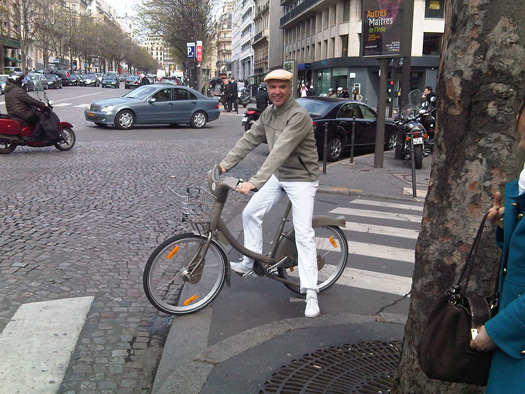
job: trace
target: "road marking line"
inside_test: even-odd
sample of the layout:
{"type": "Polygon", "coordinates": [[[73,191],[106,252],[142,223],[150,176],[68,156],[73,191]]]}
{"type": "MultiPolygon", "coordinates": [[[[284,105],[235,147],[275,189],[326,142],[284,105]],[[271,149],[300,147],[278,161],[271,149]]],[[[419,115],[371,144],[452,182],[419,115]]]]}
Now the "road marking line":
{"type": "Polygon", "coordinates": [[[417,239],[419,235],[419,231],[410,229],[403,229],[392,227],[350,222],[346,222],[345,229],[349,231],[389,236],[412,239],[417,239]]]}
{"type": "Polygon", "coordinates": [[[59,104],[53,104],[53,107],[60,107],[69,106],[73,104],[71,103],[61,103],[59,104]]]}
{"type": "Polygon", "coordinates": [[[58,392],[65,373],[94,298],[90,296],[52,301],[25,304],[20,307],[0,335],[0,392],[5,393],[42,394],[54,394],[58,392]]]}
{"type": "Polygon", "coordinates": [[[375,206],[382,207],[397,209],[411,210],[418,211],[423,211],[423,206],[419,206],[403,204],[391,203],[375,201],[371,200],[361,199],[357,199],[349,202],[351,203],[349,204],[359,204],[375,206]]]}
{"type": "Polygon", "coordinates": [[[341,276],[336,283],[336,284],[363,289],[376,291],[386,293],[394,294],[402,296],[407,295],[410,291],[412,282],[412,278],[382,273],[351,268],[345,268],[345,269],[341,276]]]}
{"type": "MultiPolygon", "coordinates": [[[[416,190],[416,197],[421,197],[425,198],[427,194],[427,190],[417,189],[416,190]]],[[[403,194],[406,195],[413,195],[413,190],[412,188],[404,187],[403,190],[403,194]]]]}
{"type": "MultiPolygon", "coordinates": [[[[86,97],[92,96],[95,95],[99,95],[103,92],[96,92],[98,93],[84,94],[86,95],[75,96],[75,99],[86,97]]],[[[65,98],[67,99],[55,100],[53,101],[55,102],[61,102],[71,100],[71,98],[65,98]]]]}
{"type": "Polygon", "coordinates": [[[405,262],[415,264],[415,250],[392,247],[369,243],[348,241],[349,255],[353,254],[370,257],[386,259],[405,262]]]}
{"type": "Polygon", "coordinates": [[[75,108],[86,108],[90,107],[90,104],[83,104],[79,105],[76,105],[75,108]]]}
{"type": "Polygon", "coordinates": [[[403,221],[416,223],[420,223],[422,219],[420,215],[414,215],[399,213],[381,212],[369,210],[365,210],[348,208],[339,207],[335,209],[330,211],[330,213],[338,214],[359,216],[364,217],[403,221]]]}

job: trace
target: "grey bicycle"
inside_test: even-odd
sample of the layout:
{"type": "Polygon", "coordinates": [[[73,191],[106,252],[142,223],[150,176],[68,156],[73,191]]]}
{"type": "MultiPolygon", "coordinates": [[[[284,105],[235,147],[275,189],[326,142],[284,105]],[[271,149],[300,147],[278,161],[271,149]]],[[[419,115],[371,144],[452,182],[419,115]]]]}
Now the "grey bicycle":
{"type": "MultiPolygon", "coordinates": [[[[245,248],[231,233],[221,217],[230,190],[236,190],[243,180],[231,177],[221,177],[217,164],[208,174],[208,190],[202,188],[188,187],[185,194],[181,196],[175,192],[182,202],[183,221],[189,222],[193,228],[193,232],[173,236],[158,246],[148,259],[144,270],[143,281],[145,292],[150,302],[159,310],[167,314],[182,315],[195,312],[209,305],[219,294],[226,282],[230,287],[230,264],[222,244],[229,244],[240,253],[255,260],[253,272],[260,277],[264,276],[278,281],[294,292],[300,293],[297,256],[293,226],[287,225],[291,207],[290,201],[276,230],[269,254],[259,254],[245,248]]],[[[318,285],[319,291],[325,290],[334,284],[344,271],[348,258],[348,243],[345,235],[340,227],[346,226],[344,217],[314,216],[312,222],[315,233],[319,278],[318,285]]]]}

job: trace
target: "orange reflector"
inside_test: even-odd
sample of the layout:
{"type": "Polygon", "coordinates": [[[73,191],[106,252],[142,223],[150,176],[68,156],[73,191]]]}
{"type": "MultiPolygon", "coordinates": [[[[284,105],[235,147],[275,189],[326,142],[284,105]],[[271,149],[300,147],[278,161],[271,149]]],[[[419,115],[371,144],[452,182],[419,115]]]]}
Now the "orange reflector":
{"type": "Polygon", "coordinates": [[[195,294],[194,296],[191,297],[185,301],[184,301],[183,305],[186,306],[193,302],[194,301],[198,298],[195,294]]]}
{"type": "Polygon", "coordinates": [[[337,244],[335,240],[334,240],[332,236],[330,236],[329,239],[334,248],[337,248],[337,244]]]}
{"type": "Polygon", "coordinates": [[[178,246],[176,246],[167,256],[167,257],[165,258],[170,259],[179,251],[180,247],[178,246]]]}
{"type": "Polygon", "coordinates": [[[294,270],[294,268],[292,267],[290,267],[290,271],[293,272],[294,270]]]}

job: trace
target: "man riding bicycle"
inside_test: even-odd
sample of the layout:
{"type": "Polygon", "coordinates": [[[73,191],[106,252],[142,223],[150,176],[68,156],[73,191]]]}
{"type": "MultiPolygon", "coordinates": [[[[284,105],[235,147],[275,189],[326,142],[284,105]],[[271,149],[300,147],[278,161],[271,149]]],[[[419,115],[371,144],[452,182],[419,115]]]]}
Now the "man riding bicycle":
{"type": "MultiPolygon", "coordinates": [[[[262,142],[267,141],[270,149],[270,153],[258,172],[248,181],[239,186],[240,193],[247,194],[253,190],[259,190],[251,199],[243,211],[244,246],[257,253],[262,253],[263,240],[262,229],[262,221],[264,216],[285,192],[292,203],[293,223],[295,228],[301,293],[306,293],[305,317],[317,317],[320,312],[317,297],[318,270],[314,234],[312,227],[312,220],[315,194],[318,186],[318,156],[311,118],[306,111],[292,96],[292,84],[293,74],[284,70],[276,70],[269,73],[264,80],[267,84],[269,97],[272,103],[261,116],[243,136],[220,164],[223,172],[231,169],[262,142]]],[[[253,270],[254,260],[245,256],[242,262],[229,264],[233,270],[241,274],[247,274],[253,270]]]]}

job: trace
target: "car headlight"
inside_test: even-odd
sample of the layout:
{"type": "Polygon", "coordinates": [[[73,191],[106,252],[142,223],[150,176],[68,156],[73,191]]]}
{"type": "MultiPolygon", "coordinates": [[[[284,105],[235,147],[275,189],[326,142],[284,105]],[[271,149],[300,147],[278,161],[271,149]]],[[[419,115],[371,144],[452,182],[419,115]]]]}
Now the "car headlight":
{"type": "Polygon", "coordinates": [[[101,107],[100,112],[108,112],[110,111],[115,107],[111,105],[109,106],[105,106],[101,107]]]}

